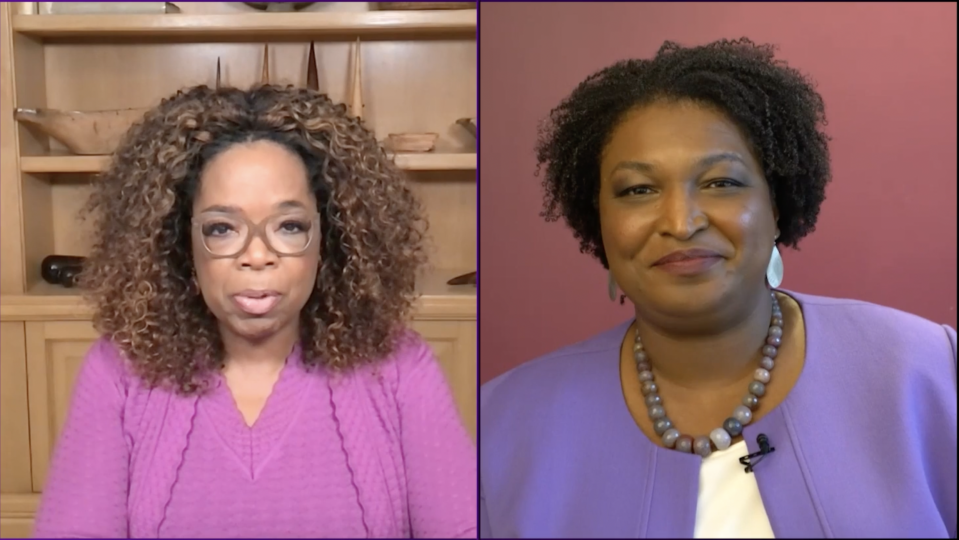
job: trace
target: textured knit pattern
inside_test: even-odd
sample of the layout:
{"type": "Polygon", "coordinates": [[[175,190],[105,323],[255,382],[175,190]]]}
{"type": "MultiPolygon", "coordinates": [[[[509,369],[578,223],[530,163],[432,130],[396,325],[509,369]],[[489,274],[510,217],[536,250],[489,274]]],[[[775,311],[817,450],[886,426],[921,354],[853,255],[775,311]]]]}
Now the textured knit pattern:
{"type": "Polygon", "coordinates": [[[107,339],[100,339],[89,352],[77,380],[68,416],[55,450],[34,528],[37,537],[249,537],[476,537],[476,451],[457,414],[447,382],[426,343],[411,333],[392,357],[337,378],[303,368],[298,346],[290,356],[261,414],[252,427],[246,425],[223,381],[199,399],[145,388],[130,371],[107,339]]]}
{"type": "Polygon", "coordinates": [[[248,536],[354,538],[366,535],[354,485],[333,417],[329,389],[321,377],[303,373],[300,363],[290,361],[284,368],[267,402],[253,426],[249,428],[236,406],[229,388],[221,381],[208,398],[199,400],[197,415],[160,530],[160,537],[217,537],[238,538],[248,536]],[[219,482],[243,487],[231,492],[223,490],[210,491],[205,487],[219,482]],[[234,508],[236,512],[210,515],[209,506],[234,508]],[[283,502],[276,505],[264,513],[264,498],[283,502]],[[324,499],[343,502],[332,506],[319,501],[324,499]],[[286,495],[292,491],[303,495],[294,499],[286,495]]]}

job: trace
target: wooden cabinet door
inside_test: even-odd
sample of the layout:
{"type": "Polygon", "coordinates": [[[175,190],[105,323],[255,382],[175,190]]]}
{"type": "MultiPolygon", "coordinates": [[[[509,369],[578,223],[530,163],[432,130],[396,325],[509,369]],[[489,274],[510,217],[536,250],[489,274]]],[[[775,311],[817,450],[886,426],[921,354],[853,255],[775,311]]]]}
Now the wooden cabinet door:
{"type": "Polygon", "coordinates": [[[476,321],[426,321],[413,321],[412,328],[421,334],[432,348],[448,379],[460,414],[468,431],[475,440],[476,434],[477,386],[476,341],[476,321]]]}
{"type": "Polygon", "coordinates": [[[27,538],[31,536],[37,496],[32,494],[31,462],[27,383],[27,367],[24,322],[2,322],[0,326],[0,538],[27,538]]]}
{"type": "Polygon", "coordinates": [[[32,456],[32,485],[34,491],[41,492],[44,485],[53,448],[65,420],[75,379],[88,351],[99,336],[89,321],[70,322],[26,322],[26,344],[29,399],[30,433],[32,456]]]}
{"type": "Polygon", "coordinates": [[[0,493],[30,493],[32,489],[30,470],[30,433],[28,407],[27,376],[27,366],[24,327],[23,322],[2,322],[0,326],[0,493]]]}

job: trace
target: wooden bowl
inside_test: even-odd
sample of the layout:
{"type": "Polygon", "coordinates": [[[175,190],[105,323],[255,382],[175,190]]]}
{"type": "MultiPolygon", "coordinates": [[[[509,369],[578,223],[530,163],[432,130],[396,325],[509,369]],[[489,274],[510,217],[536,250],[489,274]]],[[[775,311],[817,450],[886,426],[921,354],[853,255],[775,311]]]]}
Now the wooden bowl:
{"type": "Polygon", "coordinates": [[[140,120],[149,109],[145,108],[85,112],[79,111],[62,111],[51,109],[32,109],[16,108],[15,119],[23,123],[36,126],[40,131],[62,143],[74,154],[83,155],[108,155],[113,153],[126,131],[136,122],[140,120]]]}
{"type": "Polygon", "coordinates": [[[307,7],[315,3],[316,2],[242,2],[246,5],[258,10],[270,12],[287,12],[298,11],[307,7]]]}
{"type": "Polygon", "coordinates": [[[432,151],[439,136],[437,133],[405,133],[401,134],[388,134],[388,146],[391,151],[398,153],[422,153],[432,151]]]}
{"type": "Polygon", "coordinates": [[[475,9],[477,2],[378,2],[378,10],[448,10],[471,9],[475,9]]]}

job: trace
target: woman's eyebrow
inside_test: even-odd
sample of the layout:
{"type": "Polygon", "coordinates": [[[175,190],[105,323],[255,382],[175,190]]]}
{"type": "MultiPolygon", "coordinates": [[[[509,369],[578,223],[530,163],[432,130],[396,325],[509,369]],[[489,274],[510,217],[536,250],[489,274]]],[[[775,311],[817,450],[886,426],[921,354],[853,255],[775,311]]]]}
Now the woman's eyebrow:
{"type": "Polygon", "coordinates": [[[296,200],[290,199],[277,204],[276,207],[280,209],[297,208],[306,208],[306,205],[300,201],[296,200]]]}
{"type": "MultiPolygon", "coordinates": [[[[696,168],[705,169],[723,161],[736,162],[748,167],[746,162],[741,155],[735,152],[717,152],[701,157],[695,164],[696,168]]],[[[630,160],[618,163],[611,172],[615,172],[621,169],[633,170],[642,173],[650,173],[655,171],[657,167],[654,163],[630,160]]]]}
{"type": "Polygon", "coordinates": [[[241,209],[235,206],[213,205],[202,210],[201,213],[209,212],[230,213],[241,213],[241,209]]]}
{"type": "MultiPolygon", "coordinates": [[[[228,205],[212,205],[200,211],[203,213],[208,212],[229,213],[243,213],[242,209],[236,206],[228,205]]],[[[283,201],[275,205],[278,209],[301,208],[306,208],[306,205],[300,201],[291,199],[283,201]]]]}

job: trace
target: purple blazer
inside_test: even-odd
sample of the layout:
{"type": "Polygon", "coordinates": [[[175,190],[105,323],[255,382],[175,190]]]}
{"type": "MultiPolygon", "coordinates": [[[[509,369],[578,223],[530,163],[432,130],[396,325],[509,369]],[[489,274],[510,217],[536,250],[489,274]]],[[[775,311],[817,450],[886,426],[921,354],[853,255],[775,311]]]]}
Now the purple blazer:
{"type": "MultiPolygon", "coordinates": [[[[757,434],[766,434],[775,450],[754,469],[761,496],[776,538],[814,538],[831,537],[955,538],[957,533],[957,390],[956,331],[913,315],[861,301],[825,298],[784,291],[800,302],[806,325],[806,363],[794,388],[779,406],[743,430],[750,453],[758,451],[757,434]]],[[[622,399],[619,371],[619,349],[630,320],[611,330],[518,367],[485,384],[481,389],[480,412],[480,536],[484,538],[536,537],[543,538],[582,537],[693,537],[701,457],[660,448],[649,441],[635,424],[622,399]]]]}

